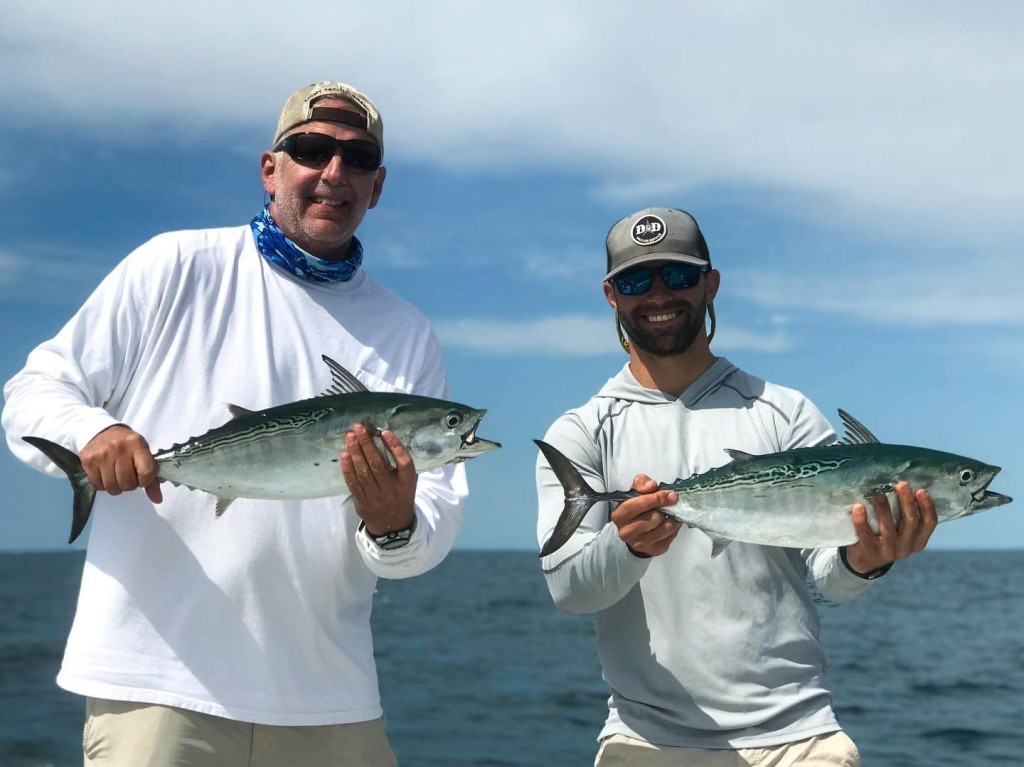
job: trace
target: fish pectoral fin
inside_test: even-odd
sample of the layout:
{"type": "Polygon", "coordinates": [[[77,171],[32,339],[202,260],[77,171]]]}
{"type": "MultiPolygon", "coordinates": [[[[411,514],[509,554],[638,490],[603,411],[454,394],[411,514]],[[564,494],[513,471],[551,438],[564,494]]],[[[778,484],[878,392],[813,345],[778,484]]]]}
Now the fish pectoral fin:
{"type": "Polygon", "coordinates": [[[757,456],[747,452],[735,449],[729,449],[727,448],[723,450],[735,461],[739,461],[748,460],[757,456]]]}
{"type": "Polygon", "coordinates": [[[233,419],[237,419],[246,416],[252,415],[257,412],[234,404],[227,403],[227,407],[233,419]]]}
{"type": "Polygon", "coordinates": [[[222,497],[218,496],[216,500],[215,515],[218,517],[222,516],[227,509],[233,502],[237,498],[231,497],[222,497]]]}
{"type": "Polygon", "coordinates": [[[865,490],[864,497],[869,503],[874,497],[878,496],[885,495],[894,491],[894,486],[891,484],[884,484],[865,490]]]}
{"type": "Polygon", "coordinates": [[[708,534],[712,542],[712,547],[711,558],[713,559],[719,556],[724,549],[732,543],[731,539],[726,538],[712,534],[708,534]]]}

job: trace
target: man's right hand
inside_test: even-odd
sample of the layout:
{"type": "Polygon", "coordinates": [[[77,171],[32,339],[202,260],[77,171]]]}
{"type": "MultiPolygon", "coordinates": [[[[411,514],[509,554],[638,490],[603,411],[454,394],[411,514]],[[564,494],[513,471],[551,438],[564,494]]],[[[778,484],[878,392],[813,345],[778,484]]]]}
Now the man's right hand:
{"type": "Polygon", "coordinates": [[[665,516],[659,509],[676,504],[678,494],[669,490],[656,491],[657,483],[647,475],[637,475],[631,488],[643,495],[627,500],[619,504],[611,513],[611,519],[618,529],[619,537],[633,553],[645,556],[657,556],[665,553],[681,528],[681,523],[665,516]]]}
{"type": "Polygon", "coordinates": [[[143,486],[152,503],[159,503],[163,500],[155,462],[146,439],[127,426],[118,424],[107,428],[95,436],[82,450],[79,457],[92,486],[115,496],[143,486]]]}

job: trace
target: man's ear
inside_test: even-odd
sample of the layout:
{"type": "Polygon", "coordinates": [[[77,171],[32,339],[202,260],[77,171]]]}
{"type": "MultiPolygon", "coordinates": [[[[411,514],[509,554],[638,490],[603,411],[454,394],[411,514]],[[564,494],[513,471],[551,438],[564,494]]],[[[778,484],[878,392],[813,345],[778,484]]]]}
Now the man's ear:
{"type": "Polygon", "coordinates": [[[606,299],[612,308],[617,310],[617,303],[614,290],[611,281],[605,281],[603,284],[604,292],[606,299]]]}
{"type": "Polygon", "coordinates": [[[709,302],[713,301],[717,294],[720,287],[721,278],[721,274],[717,269],[713,269],[706,274],[706,300],[709,302]]]}
{"type": "Polygon", "coordinates": [[[261,179],[265,190],[270,197],[273,198],[276,185],[275,173],[276,169],[276,157],[275,153],[268,151],[264,151],[261,156],[261,170],[261,179]]]}
{"type": "Polygon", "coordinates": [[[381,195],[387,172],[386,167],[382,166],[376,171],[376,176],[374,182],[374,187],[368,207],[369,210],[375,207],[381,195]]]}

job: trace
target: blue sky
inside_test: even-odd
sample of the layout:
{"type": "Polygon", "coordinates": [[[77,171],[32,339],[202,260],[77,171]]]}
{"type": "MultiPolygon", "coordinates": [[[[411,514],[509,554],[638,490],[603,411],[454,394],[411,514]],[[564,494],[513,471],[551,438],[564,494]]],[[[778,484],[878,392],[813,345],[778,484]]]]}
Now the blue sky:
{"type": "MultiPolygon", "coordinates": [[[[1024,339],[1024,149],[1020,141],[1024,63],[1018,45],[1024,10],[1016,3],[916,2],[900,3],[470,2],[251,2],[230,7],[192,0],[143,4],[6,1],[0,15],[0,228],[0,379],[13,376],[32,347],[57,331],[107,271],[140,242],[164,230],[245,224],[263,204],[257,163],[288,93],[314,79],[343,79],[370,94],[384,113],[389,173],[382,200],[361,228],[368,270],[423,309],[439,332],[457,400],[490,410],[479,432],[506,447],[468,464],[472,494],[460,548],[535,548],[534,445],[555,417],[590,397],[624,362],[601,290],[605,233],[618,218],[647,205],[682,207],[697,216],[723,277],[714,350],[750,372],[806,392],[833,421],[842,406],[885,440],[959,452],[1004,467],[992,489],[1024,498],[1024,339]]],[[[71,488],[22,466],[5,450],[0,452],[0,548],[62,548],[70,520],[71,488]]],[[[1024,517],[1019,502],[938,528],[935,548],[1024,547],[1024,517]]]]}

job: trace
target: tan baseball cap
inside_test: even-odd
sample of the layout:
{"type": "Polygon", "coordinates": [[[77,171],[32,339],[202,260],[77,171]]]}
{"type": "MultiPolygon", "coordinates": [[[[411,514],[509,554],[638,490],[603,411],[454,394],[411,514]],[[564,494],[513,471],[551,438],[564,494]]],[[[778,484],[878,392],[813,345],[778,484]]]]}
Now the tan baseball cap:
{"type": "Polygon", "coordinates": [[[620,272],[633,266],[648,261],[676,261],[710,268],[711,264],[708,246],[696,221],[689,213],[676,209],[651,207],[634,213],[618,221],[611,229],[606,239],[607,261],[607,273],[603,279],[607,280],[620,272]]]}
{"type": "Polygon", "coordinates": [[[272,146],[276,147],[289,131],[301,124],[313,121],[339,122],[359,128],[367,132],[376,142],[383,153],[383,123],[379,112],[369,97],[352,87],[343,83],[331,81],[321,81],[295,91],[286,102],[280,116],[272,146]],[[314,106],[316,102],[325,98],[342,99],[362,110],[362,113],[349,109],[314,106]]]}

